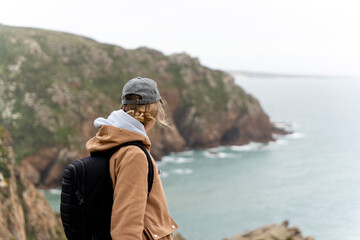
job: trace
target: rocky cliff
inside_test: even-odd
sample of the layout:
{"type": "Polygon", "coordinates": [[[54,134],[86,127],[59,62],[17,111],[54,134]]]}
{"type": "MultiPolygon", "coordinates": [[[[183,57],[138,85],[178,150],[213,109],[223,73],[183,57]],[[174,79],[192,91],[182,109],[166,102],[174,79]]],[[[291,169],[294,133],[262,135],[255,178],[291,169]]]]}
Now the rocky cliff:
{"type": "Polygon", "coordinates": [[[15,161],[10,143],[9,133],[0,126],[0,175],[3,176],[0,188],[0,239],[33,240],[41,239],[46,240],[66,239],[63,233],[59,217],[54,213],[49,204],[42,194],[26,179],[21,169],[16,166],[15,161]]]}
{"type": "Polygon", "coordinates": [[[235,85],[232,77],[221,71],[212,70],[201,65],[197,59],[183,53],[167,56],[158,51],[146,48],[127,50],[115,45],[103,44],[88,38],[59,32],[37,29],[12,27],[0,25],[0,108],[2,112],[0,116],[0,123],[13,132],[14,146],[17,161],[21,161],[27,177],[38,186],[55,186],[59,185],[63,168],[67,163],[87,154],[84,148],[84,142],[96,133],[92,123],[97,116],[106,116],[113,110],[118,109],[121,102],[121,90],[126,81],[137,76],[144,76],[157,80],[162,97],[166,103],[172,128],[165,129],[157,128],[149,134],[153,143],[151,151],[155,158],[159,159],[165,154],[191,148],[203,148],[221,145],[241,145],[251,141],[260,142],[273,141],[272,133],[280,131],[270,121],[268,116],[262,109],[258,101],[240,87],[235,85]]]}

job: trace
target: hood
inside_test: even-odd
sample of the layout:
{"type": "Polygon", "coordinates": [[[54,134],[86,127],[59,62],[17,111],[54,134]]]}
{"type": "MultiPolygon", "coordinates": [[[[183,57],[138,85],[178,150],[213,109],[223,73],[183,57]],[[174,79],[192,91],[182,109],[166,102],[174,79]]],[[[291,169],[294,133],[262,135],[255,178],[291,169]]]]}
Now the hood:
{"type": "Polygon", "coordinates": [[[148,137],[145,130],[144,125],[134,118],[121,109],[119,110],[113,111],[108,117],[107,119],[100,117],[96,119],[95,118],[94,125],[96,128],[100,128],[103,125],[108,125],[112,126],[129,130],[135,132],[139,133],[147,137],[148,137]]]}
{"type": "Polygon", "coordinates": [[[133,131],[108,125],[102,125],[99,130],[95,137],[91,138],[86,144],[86,149],[90,152],[105,151],[113,147],[117,146],[126,142],[135,141],[140,141],[145,145],[143,146],[149,150],[151,145],[149,138],[148,138],[141,134],[133,131]]]}

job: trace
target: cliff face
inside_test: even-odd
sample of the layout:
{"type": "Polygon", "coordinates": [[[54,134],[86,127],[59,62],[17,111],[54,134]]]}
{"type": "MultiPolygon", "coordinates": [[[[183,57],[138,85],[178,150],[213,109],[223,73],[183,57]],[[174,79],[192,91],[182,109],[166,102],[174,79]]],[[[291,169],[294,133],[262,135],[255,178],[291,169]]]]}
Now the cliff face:
{"type": "Polygon", "coordinates": [[[184,54],[177,54],[166,56],[160,52],[146,48],[127,50],[117,46],[99,43],[90,39],[65,33],[35,29],[11,27],[0,25],[0,87],[0,109],[4,109],[0,117],[0,123],[13,132],[14,146],[17,160],[21,160],[26,176],[38,186],[59,186],[63,167],[68,163],[87,154],[84,148],[84,142],[97,132],[91,124],[97,116],[107,116],[111,111],[119,108],[121,101],[121,90],[126,81],[137,76],[145,76],[156,80],[163,98],[166,102],[172,129],[155,129],[150,135],[153,144],[151,151],[155,158],[159,159],[165,154],[191,148],[202,148],[223,145],[242,145],[250,141],[267,142],[272,140],[272,133],[276,130],[257,100],[235,84],[231,76],[223,72],[209,69],[201,65],[197,59],[184,54]]]}
{"type": "Polygon", "coordinates": [[[25,177],[22,171],[16,166],[12,148],[9,147],[10,139],[9,134],[0,126],[0,173],[3,177],[3,182],[6,182],[7,184],[0,186],[0,239],[15,239],[20,240],[31,239],[35,240],[40,239],[48,240],[53,239],[66,239],[63,233],[59,217],[54,213],[46,199],[43,196],[25,177]]]}

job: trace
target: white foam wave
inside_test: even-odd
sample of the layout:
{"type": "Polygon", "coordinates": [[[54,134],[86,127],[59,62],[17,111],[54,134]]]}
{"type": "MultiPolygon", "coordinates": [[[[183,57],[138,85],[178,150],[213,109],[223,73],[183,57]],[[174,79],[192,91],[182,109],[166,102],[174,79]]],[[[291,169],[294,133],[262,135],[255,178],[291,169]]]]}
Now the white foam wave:
{"type": "Polygon", "coordinates": [[[61,193],[61,189],[51,189],[50,188],[49,193],[56,195],[60,195],[61,193]]]}
{"type": "Polygon", "coordinates": [[[165,163],[165,161],[164,163],[161,159],[161,161],[156,161],[156,165],[159,167],[163,166],[165,163]]]}
{"type": "Polygon", "coordinates": [[[293,139],[300,139],[305,137],[305,134],[297,132],[295,132],[293,133],[285,136],[288,138],[293,139]]]}
{"type": "Polygon", "coordinates": [[[299,123],[295,122],[274,122],[275,127],[281,128],[286,130],[289,131],[293,131],[299,128],[300,127],[299,123]]]}
{"type": "Polygon", "coordinates": [[[275,141],[267,143],[263,143],[251,142],[250,143],[246,145],[236,146],[230,146],[230,149],[234,151],[240,151],[246,152],[255,151],[259,151],[270,150],[278,148],[280,146],[287,145],[288,143],[288,141],[283,139],[278,139],[275,141]]]}
{"type": "Polygon", "coordinates": [[[251,151],[262,150],[266,148],[267,144],[262,143],[250,142],[249,144],[238,146],[231,146],[230,149],[236,151],[251,151]]]}
{"type": "Polygon", "coordinates": [[[167,178],[169,175],[167,172],[161,171],[160,177],[163,178],[167,178]]]}
{"type": "Polygon", "coordinates": [[[283,139],[278,139],[274,142],[270,143],[267,147],[268,148],[272,146],[270,145],[287,145],[288,143],[289,142],[283,139]]]}
{"type": "Polygon", "coordinates": [[[169,155],[168,156],[164,156],[162,159],[163,162],[165,163],[169,163],[180,164],[192,162],[195,160],[191,158],[180,157],[169,155]]]}
{"type": "Polygon", "coordinates": [[[192,174],[193,173],[193,169],[181,168],[177,168],[179,169],[174,169],[173,171],[175,174],[184,175],[192,174]]]}

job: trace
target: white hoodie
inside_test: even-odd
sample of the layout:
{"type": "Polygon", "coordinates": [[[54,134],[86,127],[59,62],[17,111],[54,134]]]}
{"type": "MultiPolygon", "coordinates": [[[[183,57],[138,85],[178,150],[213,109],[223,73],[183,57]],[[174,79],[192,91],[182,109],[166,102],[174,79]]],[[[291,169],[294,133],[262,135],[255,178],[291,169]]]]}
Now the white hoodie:
{"type": "Polygon", "coordinates": [[[100,117],[94,120],[94,127],[99,128],[103,125],[108,125],[117,127],[132,131],[143,135],[148,138],[148,137],[145,130],[144,125],[134,118],[121,109],[120,110],[114,111],[109,115],[107,119],[100,117]]]}

